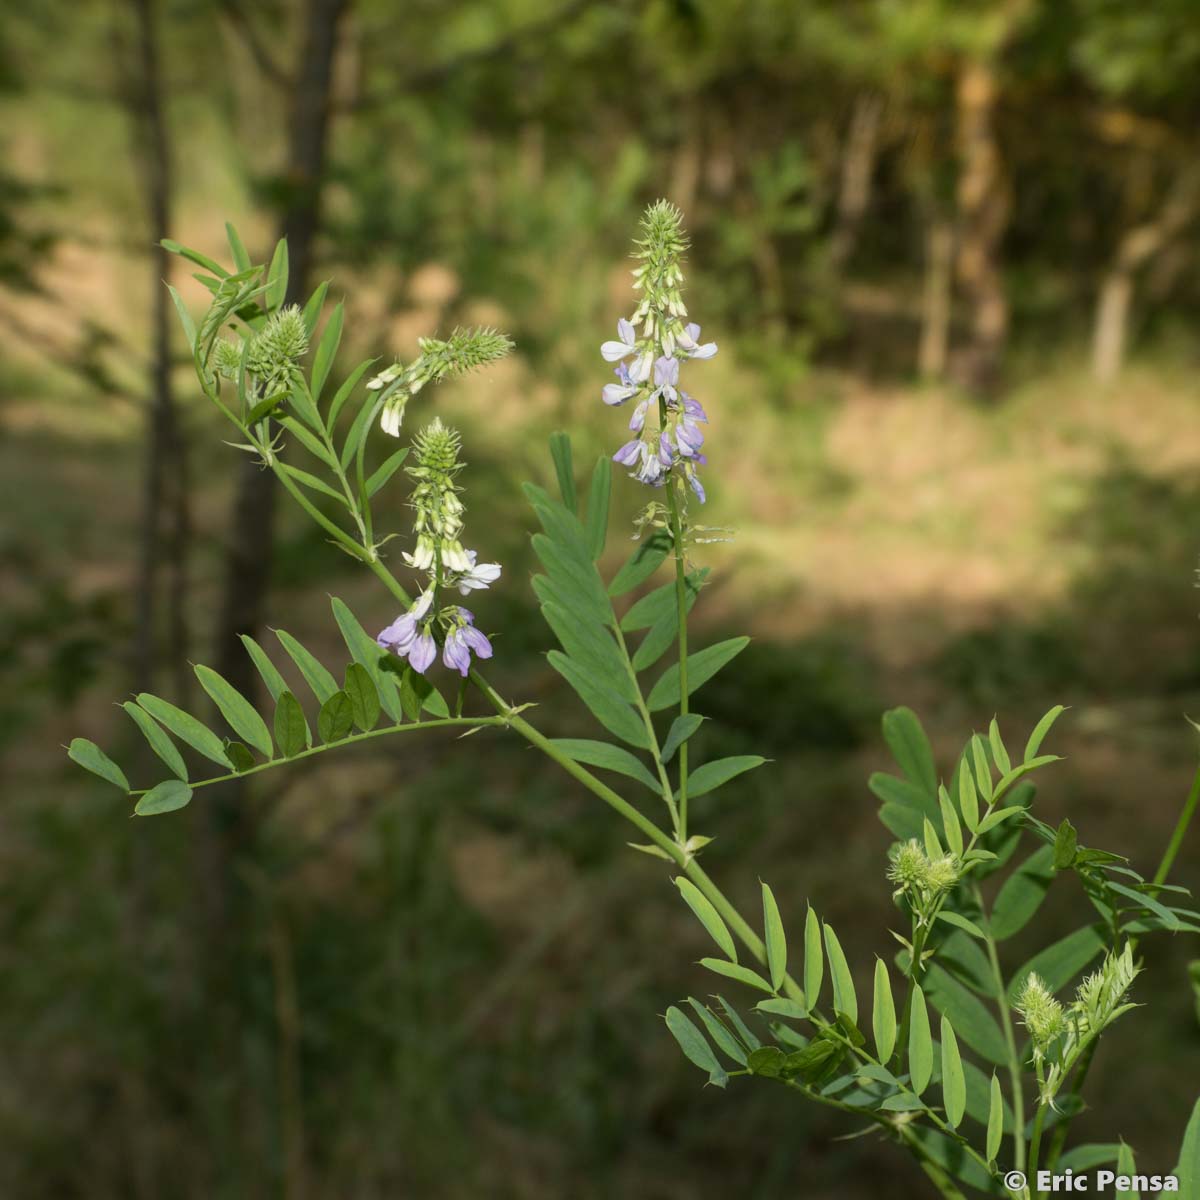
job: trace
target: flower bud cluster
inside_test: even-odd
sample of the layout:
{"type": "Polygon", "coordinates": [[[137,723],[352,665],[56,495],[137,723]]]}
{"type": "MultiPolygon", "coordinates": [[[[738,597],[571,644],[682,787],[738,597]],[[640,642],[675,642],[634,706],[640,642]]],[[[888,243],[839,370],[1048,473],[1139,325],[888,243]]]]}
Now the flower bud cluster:
{"type": "Polygon", "coordinates": [[[398,437],[408,401],[426,385],[464,374],[472,370],[507,356],[512,348],[512,342],[507,336],[491,329],[455,329],[448,339],[419,338],[420,355],[409,364],[394,363],[368,382],[367,389],[383,392],[385,397],[380,416],[381,428],[391,436],[398,437]]]}
{"type": "Polygon", "coordinates": [[[894,895],[907,897],[915,910],[920,913],[957,883],[961,873],[958,859],[952,854],[931,857],[916,838],[893,845],[886,877],[897,886],[894,895]]]}
{"type": "Polygon", "coordinates": [[[247,370],[259,383],[263,399],[290,390],[292,371],[308,351],[309,342],[307,329],[299,306],[292,305],[278,310],[269,317],[262,329],[251,339],[247,353],[247,370]]]}

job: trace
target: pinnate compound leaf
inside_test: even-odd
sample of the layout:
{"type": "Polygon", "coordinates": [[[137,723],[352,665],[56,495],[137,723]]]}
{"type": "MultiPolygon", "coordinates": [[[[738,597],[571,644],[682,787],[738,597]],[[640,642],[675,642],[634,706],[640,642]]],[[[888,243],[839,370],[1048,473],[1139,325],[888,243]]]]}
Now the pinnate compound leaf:
{"type": "Polygon", "coordinates": [[[649,749],[649,738],[644,724],[619,694],[598,682],[576,662],[558,651],[550,651],[547,657],[551,665],[572,687],[597,719],[611,732],[637,749],[649,749]]]}
{"type": "Polygon", "coordinates": [[[90,740],[82,738],[74,738],[68,749],[68,757],[77,764],[100,778],[112,783],[126,793],[130,792],[130,786],[123,771],[100,747],[90,740]]]}
{"type": "Polygon", "coordinates": [[[187,805],[192,797],[192,788],[180,779],[171,779],[160,783],[141,796],[134,809],[135,814],[141,816],[150,816],[177,810],[187,805]]]}

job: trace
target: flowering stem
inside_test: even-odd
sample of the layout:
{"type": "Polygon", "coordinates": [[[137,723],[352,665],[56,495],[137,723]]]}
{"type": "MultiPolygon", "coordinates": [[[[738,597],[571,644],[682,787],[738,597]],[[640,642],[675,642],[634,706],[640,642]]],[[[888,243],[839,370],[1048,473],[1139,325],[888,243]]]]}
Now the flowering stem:
{"type": "MultiPolygon", "coordinates": [[[[675,586],[678,628],[680,691],[680,716],[686,716],[689,711],[689,695],[687,669],[687,622],[686,581],[682,524],[675,480],[669,480],[666,488],[675,558],[675,586]]],[[[679,765],[678,835],[681,843],[686,843],[688,836],[688,743],[686,739],[679,745],[678,753],[679,765]]]]}
{"type": "Polygon", "coordinates": [[[1034,1122],[1030,1144],[1027,1176],[1030,1181],[1029,1186],[1032,1197],[1040,1197],[1042,1194],[1036,1185],[1041,1141],[1048,1104],[1039,1103],[1034,1122]]]}

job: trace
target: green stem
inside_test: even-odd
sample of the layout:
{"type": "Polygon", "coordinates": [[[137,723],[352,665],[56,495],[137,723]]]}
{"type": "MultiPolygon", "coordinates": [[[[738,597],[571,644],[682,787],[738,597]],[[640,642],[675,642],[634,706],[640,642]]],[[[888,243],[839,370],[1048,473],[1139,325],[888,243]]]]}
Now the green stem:
{"type": "MultiPolygon", "coordinates": [[[[1047,1168],[1053,1171],[1064,1147],[1073,1116],[1067,1114],[1054,1126],[1046,1162],[1047,1168]]],[[[1071,1085],[1071,1094],[1078,1096],[1082,1093],[1099,1041],[1097,1037],[1089,1043],[1080,1058],[1071,1085]]]]}
{"type": "MultiPolygon", "coordinates": [[[[463,727],[483,728],[488,727],[504,727],[508,722],[502,717],[457,717],[402,724],[375,729],[346,737],[334,742],[311,747],[286,758],[275,758],[246,769],[190,783],[193,790],[234,779],[241,779],[257,773],[313,757],[331,750],[381,737],[402,733],[440,728],[463,727]]],[[[142,789],[129,792],[133,796],[144,795],[149,789],[142,789]]]]}
{"type": "Polygon", "coordinates": [[[1178,854],[1189,826],[1200,802],[1200,768],[1198,768],[1185,804],[1159,866],[1152,881],[1155,885],[1164,883],[1178,854]]]}
{"type": "MultiPolygon", "coordinates": [[[[994,988],[994,996],[999,1012],[1007,1051],[1012,1107],[1014,1116],[1013,1143],[1013,1167],[1017,1170],[1023,1169],[1025,1157],[1024,1127],[1025,1123],[1023,1087],[1020,1058],[995,940],[990,932],[990,927],[985,924],[987,934],[985,942],[994,988]]],[[[973,886],[975,899],[981,911],[985,912],[981,890],[976,882],[973,886]]]]}
{"type": "MultiPolygon", "coordinates": [[[[675,569],[675,587],[678,629],[680,687],[680,717],[689,713],[689,695],[687,669],[687,625],[686,576],[682,527],[676,481],[669,481],[666,488],[674,547],[675,569]]],[[[688,802],[688,744],[686,738],[680,745],[678,750],[679,772],[679,838],[681,842],[687,842],[688,802]]]]}
{"type": "Polygon", "coordinates": [[[1049,1106],[1045,1104],[1039,1104],[1035,1117],[1029,1150],[1027,1178],[1031,1196],[1036,1198],[1042,1195],[1036,1185],[1039,1162],[1040,1148],[1046,1112],[1049,1106]]]}

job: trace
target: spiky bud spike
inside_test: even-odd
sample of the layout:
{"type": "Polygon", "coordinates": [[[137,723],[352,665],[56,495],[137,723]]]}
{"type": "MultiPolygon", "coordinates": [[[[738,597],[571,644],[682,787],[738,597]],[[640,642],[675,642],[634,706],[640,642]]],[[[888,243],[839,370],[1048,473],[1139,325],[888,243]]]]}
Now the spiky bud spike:
{"type": "Polygon", "coordinates": [[[247,359],[247,369],[262,382],[268,395],[285,387],[291,370],[308,351],[308,334],[300,308],[293,305],[279,310],[271,315],[262,329],[251,341],[247,359]]]}

